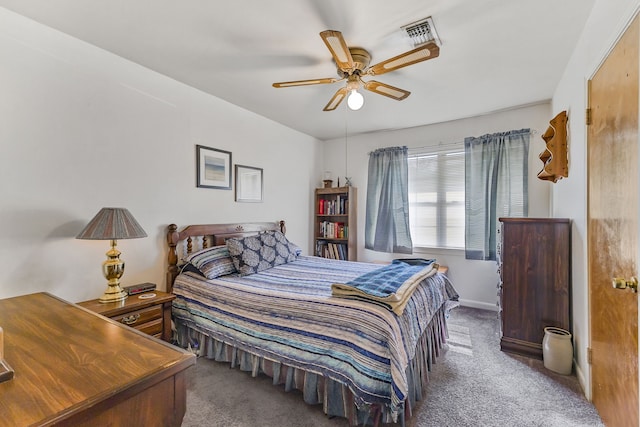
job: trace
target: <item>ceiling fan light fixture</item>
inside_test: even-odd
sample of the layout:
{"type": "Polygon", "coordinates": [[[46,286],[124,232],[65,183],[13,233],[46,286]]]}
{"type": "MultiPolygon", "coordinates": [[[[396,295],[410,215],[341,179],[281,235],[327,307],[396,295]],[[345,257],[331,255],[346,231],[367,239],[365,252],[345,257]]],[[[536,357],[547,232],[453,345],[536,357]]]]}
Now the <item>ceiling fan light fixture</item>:
{"type": "Polygon", "coordinates": [[[356,89],[352,89],[354,90],[351,90],[350,94],[347,99],[347,104],[350,109],[356,111],[360,109],[361,109],[364,104],[364,99],[363,95],[359,93],[356,89]]]}
{"type": "Polygon", "coordinates": [[[409,91],[373,80],[362,80],[361,77],[371,77],[387,73],[414,64],[438,57],[440,49],[436,42],[430,41],[419,46],[409,51],[370,66],[371,55],[366,49],[358,47],[349,47],[340,31],[332,30],[325,30],[320,33],[321,38],[330,52],[336,65],[339,78],[326,78],[272,83],[275,88],[332,83],[346,80],[346,85],[338,89],[322,111],[334,111],[346,97],[349,109],[358,110],[364,105],[364,96],[358,92],[359,88],[399,101],[404,100],[410,95],[409,91]]]}

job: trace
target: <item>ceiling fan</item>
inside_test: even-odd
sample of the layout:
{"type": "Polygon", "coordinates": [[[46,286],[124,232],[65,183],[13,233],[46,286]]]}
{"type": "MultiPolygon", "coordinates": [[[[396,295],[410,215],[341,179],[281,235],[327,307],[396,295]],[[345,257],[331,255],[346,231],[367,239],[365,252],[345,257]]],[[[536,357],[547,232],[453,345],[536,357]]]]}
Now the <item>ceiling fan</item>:
{"type": "Polygon", "coordinates": [[[319,34],[331,53],[337,66],[338,78],[325,78],[273,83],[273,87],[279,88],[319,84],[328,84],[346,80],[346,85],[338,90],[333,96],[323,110],[328,111],[335,110],[345,97],[350,93],[348,101],[349,107],[353,109],[359,109],[364,101],[362,95],[356,91],[361,87],[370,91],[399,101],[408,97],[410,92],[390,85],[373,80],[364,81],[361,77],[379,75],[439,56],[439,47],[435,42],[431,41],[414,49],[369,67],[371,56],[367,50],[357,47],[348,47],[340,31],[326,30],[319,34]]]}

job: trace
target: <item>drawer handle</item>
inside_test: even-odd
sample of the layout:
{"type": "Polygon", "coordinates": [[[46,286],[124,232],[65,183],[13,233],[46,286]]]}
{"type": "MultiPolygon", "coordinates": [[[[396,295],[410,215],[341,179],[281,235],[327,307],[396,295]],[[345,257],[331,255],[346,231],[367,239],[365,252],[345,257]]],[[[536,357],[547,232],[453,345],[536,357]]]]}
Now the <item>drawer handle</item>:
{"type": "Polygon", "coordinates": [[[123,323],[127,325],[131,325],[135,323],[136,323],[140,316],[140,314],[133,314],[122,318],[121,321],[123,323]]]}

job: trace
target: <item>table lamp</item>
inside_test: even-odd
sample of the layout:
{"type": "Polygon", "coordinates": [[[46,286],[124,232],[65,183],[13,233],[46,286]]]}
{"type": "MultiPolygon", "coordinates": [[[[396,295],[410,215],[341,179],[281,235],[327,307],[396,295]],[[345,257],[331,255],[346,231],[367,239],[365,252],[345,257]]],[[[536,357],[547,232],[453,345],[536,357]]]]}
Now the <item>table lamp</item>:
{"type": "Polygon", "coordinates": [[[123,208],[102,208],[80,233],[76,237],[77,239],[100,240],[111,240],[111,248],[106,254],[108,259],[102,263],[103,274],[108,281],[106,292],[99,299],[100,303],[105,303],[122,301],[127,298],[127,294],[120,286],[119,280],[124,273],[125,263],[119,258],[121,253],[116,249],[117,239],[129,239],[147,237],[146,233],[127,209],[123,208]]]}

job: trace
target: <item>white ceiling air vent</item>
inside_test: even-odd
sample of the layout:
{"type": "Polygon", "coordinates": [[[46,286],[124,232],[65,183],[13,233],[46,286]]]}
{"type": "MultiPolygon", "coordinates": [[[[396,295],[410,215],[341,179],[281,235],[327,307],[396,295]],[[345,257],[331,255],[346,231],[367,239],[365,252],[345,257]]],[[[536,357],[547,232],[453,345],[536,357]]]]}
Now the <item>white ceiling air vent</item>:
{"type": "Polygon", "coordinates": [[[433,40],[438,46],[442,45],[438,37],[431,17],[426,18],[401,27],[401,29],[405,31],[411,40],[414,48],[424,44],[433,40]]]}

